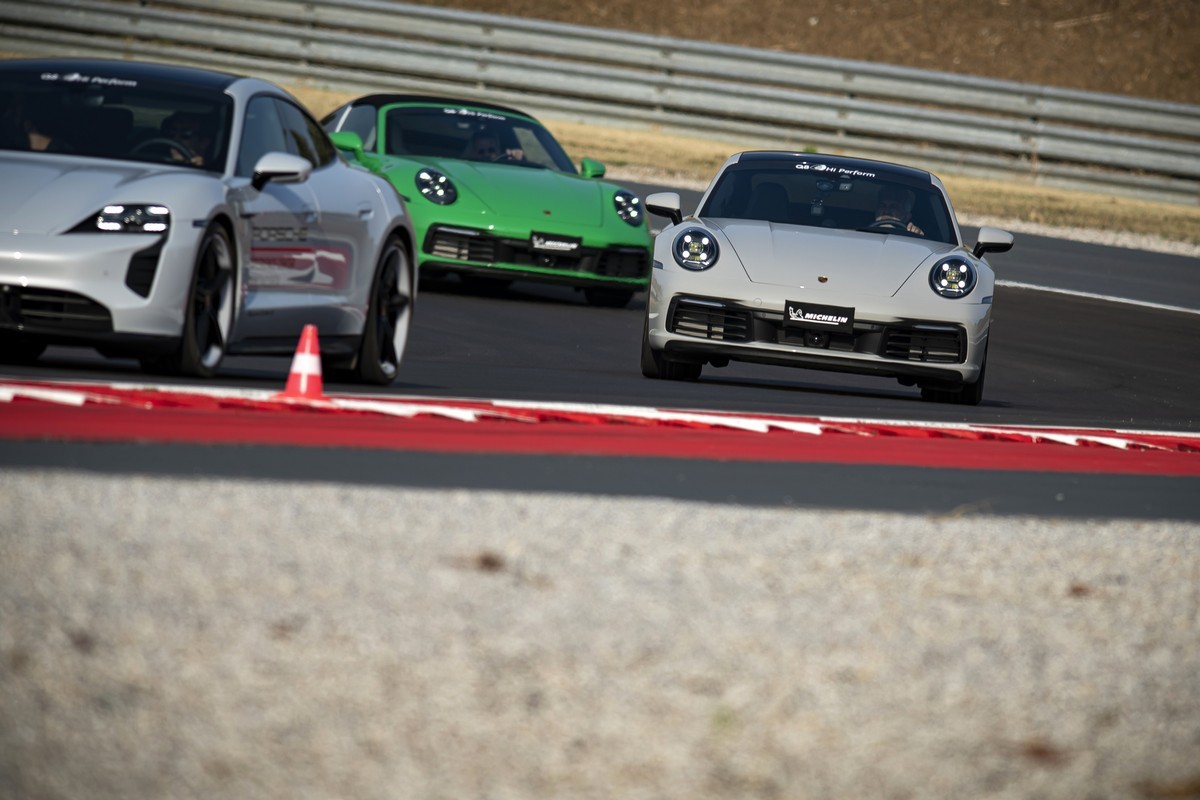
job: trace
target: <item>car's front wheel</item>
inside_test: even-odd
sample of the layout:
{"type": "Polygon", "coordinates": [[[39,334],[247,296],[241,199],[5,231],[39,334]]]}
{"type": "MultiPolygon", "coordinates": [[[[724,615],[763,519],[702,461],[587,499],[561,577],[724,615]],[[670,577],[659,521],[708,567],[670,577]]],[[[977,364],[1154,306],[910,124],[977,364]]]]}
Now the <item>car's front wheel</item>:
{"type": "Polygon", "coordinates": [[[405,350],[411,324],[414,284],[412,264],[405,246],[397,237],[393,236],[386,243],[381,254],[373,281],[367,317],[360,346],[354,377],[361,382],[385,386],[391,384],[395,379],[405,350]]]}
{"type": "Polygon", "coordinates": [[[235,263],[229,234],[221,224],[213,223],[205,233],[198,250],[189,290],[180,342],[176,350],[167,355],[142,358],[141,363],[144,370],[156,373],[178,374],[202,378],[211,378],[216,374],[223,359],[233,326],[235,295],[235,263]]]}
{"type": "Polygon", "coordinates": [[[36,362],[44,351],[47,345],[43,342],[26,338],[17,332],[0,332],[0,363],[19,365],[27,365],[36,362]]]}
{"type": "Polygon", "coordinates": [[[650,347],[648,336],[648,320],[643,329],[641,357],[641,371],[645,377],[659,379],[694,381],[700,377],[703,365],[699,363],[672,361],[650,347]]]}

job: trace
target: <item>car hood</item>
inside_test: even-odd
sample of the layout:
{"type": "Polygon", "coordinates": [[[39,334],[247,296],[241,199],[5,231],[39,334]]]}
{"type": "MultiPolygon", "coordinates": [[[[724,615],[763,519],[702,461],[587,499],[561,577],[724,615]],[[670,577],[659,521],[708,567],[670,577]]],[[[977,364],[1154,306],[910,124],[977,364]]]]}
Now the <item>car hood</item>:
{"type": "Polygon", "coordinates": [[[750,280],[755,283],[779,285],[808,285],[816,283],[822,276],[835,282],[844,279],[854,280],[857,291],[870,295],[889,296],[895,294],[913,272],[932,256],[956,249],[952,244],[933,242],[898,234],[893,235],[790,225],[748,220],[728,220],[718,225],[739,258],[750,280]]]}
{"type": "Polygon", "coordinates": [[[131,203],[166,203],[180,193],[179,180],[189,181],[205,177],[176,167],[134,164],[125,162],[58,157],[36,157],[0,154],[0,183],[5,187],[0,196],[0,229],[25,233],[53,233],[68,230],[107,204],[122,202],[131,203]],[[173,184],[170,195],[165,194],[167,180],[173,184]]]}
{"type": "Polygon", "coordinates": [[[499,216],[543,221],[548,224],[596,227],[603,223],[602,214],[611,210],[611,203],[605,208],[604,197],[606,190],[613,188],[599,181],[548,169],[446,159],[432,166],[448,175],[456,184],[460,192],[469,191],[489,211],[499,216]]]}

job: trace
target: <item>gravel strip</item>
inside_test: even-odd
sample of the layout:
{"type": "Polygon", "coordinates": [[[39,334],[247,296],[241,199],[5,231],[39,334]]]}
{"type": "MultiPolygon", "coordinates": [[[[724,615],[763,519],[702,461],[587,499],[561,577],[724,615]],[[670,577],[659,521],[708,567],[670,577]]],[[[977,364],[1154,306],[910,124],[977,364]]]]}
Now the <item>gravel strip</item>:
{"type": "Polygon", "coordinates": [[[1200,529],[1194,524],[899,515],[722,506],[675,501],[152,478],[112,478],[57,471],[0,472],[0,566],[0,796],[7,798],[698,798],[961,797],[1024,798],[1191,797],[1200,792],[1200,529]]]}

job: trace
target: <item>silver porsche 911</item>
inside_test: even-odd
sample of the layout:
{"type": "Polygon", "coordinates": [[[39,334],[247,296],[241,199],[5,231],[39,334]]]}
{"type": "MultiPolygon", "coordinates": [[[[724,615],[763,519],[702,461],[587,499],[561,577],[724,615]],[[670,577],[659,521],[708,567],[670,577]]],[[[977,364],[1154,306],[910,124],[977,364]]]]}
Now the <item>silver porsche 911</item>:
{"type": "Polygon", "coordinates": [[[146,371],[212,377],[226,354],[292,354],[305,324],[318,326],[322,353],[330,367],[358,381],[385,385],[395,378],[406,344],[416,284],[412,229],[401,198],[384,179],[347,165],[307,111],[289,94],[266,81],[195,69],[109,60],[17,59],[0,63],[0,361],[35,361],[49,343],[93,347],[106,356],[138,358],[146,371]]]}
{"type": "Polygon", "coordinates": [[[704,193],[695,216],[683,217],[677,192],[655,193],[646,198],[647,210],[672,220],[656,237],[641,356],[642,374],[653,378],[696,380],[705,364],[721,368],[732,360],[883,376],[920,387],[922,398],[972,405],[982,401],[995,277],[983,254],[1011,249],[1013,237],[1007,232],[984,226],[975,245],[965,246],[944,185],[927,171],[871,160],[784,152],[744,152],[729,157],[704,193]]]}

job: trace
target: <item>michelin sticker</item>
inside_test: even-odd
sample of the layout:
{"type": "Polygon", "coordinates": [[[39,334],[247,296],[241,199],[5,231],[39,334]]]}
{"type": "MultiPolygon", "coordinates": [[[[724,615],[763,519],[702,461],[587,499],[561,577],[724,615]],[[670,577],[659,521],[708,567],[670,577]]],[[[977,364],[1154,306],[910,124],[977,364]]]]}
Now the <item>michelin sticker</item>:
{"type": "Polygon", "coordinates": [[[853,321],[854,309],[834,306],[804,304],[794,301],[785,301],[785,322],[790,325],[812,328],[827,328],[842,332],[851,332],[853,328],[853,321]]]}

